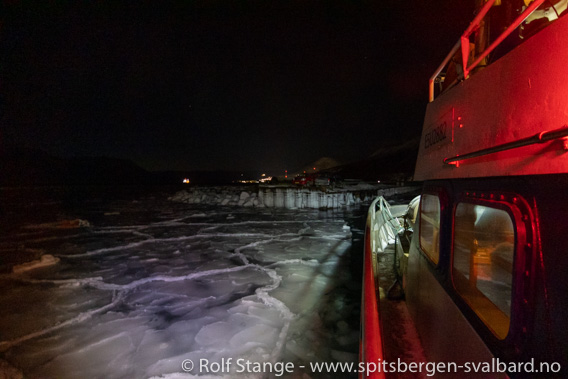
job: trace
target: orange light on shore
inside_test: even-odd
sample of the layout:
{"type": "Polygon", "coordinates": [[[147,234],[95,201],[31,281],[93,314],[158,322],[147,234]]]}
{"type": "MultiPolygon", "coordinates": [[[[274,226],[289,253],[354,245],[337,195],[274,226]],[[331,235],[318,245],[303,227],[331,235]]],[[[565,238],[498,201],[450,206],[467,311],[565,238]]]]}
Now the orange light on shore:
{"type": "Polygon", "coordinates": [[[184,178],[183,181],[183,183],[188,184],[190,183],[190,180],[188,178],[184,178]]]}

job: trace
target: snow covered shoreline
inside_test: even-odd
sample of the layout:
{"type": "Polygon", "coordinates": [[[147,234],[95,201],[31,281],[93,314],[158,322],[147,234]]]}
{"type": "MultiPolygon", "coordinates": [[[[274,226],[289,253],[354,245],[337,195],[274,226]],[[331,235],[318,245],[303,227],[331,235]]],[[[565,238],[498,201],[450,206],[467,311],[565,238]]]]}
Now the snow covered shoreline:
{"type": "Polygon", "coordinates": [[[334,209],[371,202],[378,195],[389,195],[407,192],[416,188],[414,187],[387,187],[363,183],[357,185],[331,188],[327,187],[294,187],[274,186],[246,187],[238,186],[196,187],[178,192],[168,199],[172,201],[195,204],[253,207],[264,208],[262,207],[275,208],[298,209],[306,208],[315,209],[334,209]]]}

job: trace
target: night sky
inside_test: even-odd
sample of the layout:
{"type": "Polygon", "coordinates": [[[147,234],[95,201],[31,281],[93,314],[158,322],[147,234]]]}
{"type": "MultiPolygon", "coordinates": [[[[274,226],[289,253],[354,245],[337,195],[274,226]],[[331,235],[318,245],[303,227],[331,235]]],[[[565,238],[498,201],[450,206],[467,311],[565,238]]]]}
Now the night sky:
{"type": "Polygon", "coordinates": [[[185,1],[176,2],[52,1],[34,2],[4,1],[0,13],[0,91],[1,95],[0,144],[38,148],[62,157],[103,156],[130,159],[147,170],[258,170],[272,172],[297,169],[326,155],[346,164],[369,156],[382,145],[418,137],[427,100],[427,80],[473,18],[471,1],[440,0],[312,1],[242,1],[185,1]]]}

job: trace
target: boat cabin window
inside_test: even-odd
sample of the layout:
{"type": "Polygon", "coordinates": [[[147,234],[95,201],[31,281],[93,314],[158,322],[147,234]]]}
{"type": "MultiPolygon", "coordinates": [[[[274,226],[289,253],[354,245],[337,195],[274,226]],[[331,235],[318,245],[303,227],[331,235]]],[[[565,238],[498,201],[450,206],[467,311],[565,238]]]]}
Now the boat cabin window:
{"type": "Polygon", "coordinates": [[[438,264],[440,252],[439,243],[440,217],[440,200],[438,196],[429,194],[422,195],[420,213],[421,218],[420,223],[420,246],[422,250],[429,258],[433,263],[438,264]]]}
{"type": "Polygon", "coordinates": [[[482,205],[462,202],[457,205],[455,212],[455,217],[453,247],[453,277],[456,290],[498,338],[504,339],[508,333],[510,321],[512,290],[512,279],[515,237],[514,226],[510,215],[504,210],[482,205]]]}

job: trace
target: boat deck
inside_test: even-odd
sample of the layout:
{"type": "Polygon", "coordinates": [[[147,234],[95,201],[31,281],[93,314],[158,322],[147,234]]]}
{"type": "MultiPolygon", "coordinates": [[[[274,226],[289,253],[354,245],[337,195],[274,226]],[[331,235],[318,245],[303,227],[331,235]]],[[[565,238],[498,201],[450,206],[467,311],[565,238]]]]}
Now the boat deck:
{"type": "MultiPolygon", "coordinates": [[[[394,257],[394,244],[389,244],[383,253],[377,253],[378,287],[380,300],[379,309],[380,315],[384,348],[384,361],[389,363],[392,362],[397,362],[398,359],[407,364],[422,362],[427,362],[419,337],[404,300],[389,300],[386,295],[396,278],[393,267],[394,257]]],[[[418,373],[401,372],[387,374],[386,378],[427,378],[427,372],[418,373]]]]}

